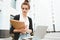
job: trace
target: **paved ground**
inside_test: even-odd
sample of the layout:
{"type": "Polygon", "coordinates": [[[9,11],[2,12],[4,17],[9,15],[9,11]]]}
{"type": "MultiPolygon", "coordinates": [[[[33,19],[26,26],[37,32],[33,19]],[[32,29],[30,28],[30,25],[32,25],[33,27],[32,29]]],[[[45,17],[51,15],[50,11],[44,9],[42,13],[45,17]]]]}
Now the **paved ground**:
{"type": "MultiPolygon", "coordinates": [[[[47,33],[44,38],[45,39],[40,39],[43,40],[60,40],[60,33],[47,33]]],[[[0,40],[11,40],[13,38],[10,37],[8,38],[0,38],[0,40]]]]}
{"type": "Polygon", "coordinates": [[[60,33],[47,33],[44,38],[44,39],[41,40],[60,40],[60,33]]]}

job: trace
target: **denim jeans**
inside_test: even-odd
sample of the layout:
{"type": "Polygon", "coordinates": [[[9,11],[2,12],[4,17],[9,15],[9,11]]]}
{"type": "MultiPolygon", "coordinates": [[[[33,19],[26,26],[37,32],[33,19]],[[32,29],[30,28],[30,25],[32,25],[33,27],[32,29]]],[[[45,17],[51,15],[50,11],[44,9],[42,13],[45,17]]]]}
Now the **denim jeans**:
{"type": "Polygon", "coordinates": [[[29,33],[25,33],[27,34],[20,34],[19,39],[17,40],[23,40],[21,39],[27,38],[31,36],[29,33]]]}

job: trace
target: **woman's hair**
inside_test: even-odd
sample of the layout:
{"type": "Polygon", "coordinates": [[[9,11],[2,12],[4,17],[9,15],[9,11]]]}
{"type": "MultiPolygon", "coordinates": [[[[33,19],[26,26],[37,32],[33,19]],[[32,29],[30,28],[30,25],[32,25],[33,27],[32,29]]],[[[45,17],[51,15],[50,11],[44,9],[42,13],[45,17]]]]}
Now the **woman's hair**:
{"type": "Polygon", "coordinates": [[[29,1],[27,0],[23,1],[29,3],[29,1]]]}
{"type": "Polygon", "coordinates": [[[21,7],[21,9],[23,5],[28,5],[28,6],[30,10],[30,5],[28,0],[26,0],[22,3],[21,7]]]}

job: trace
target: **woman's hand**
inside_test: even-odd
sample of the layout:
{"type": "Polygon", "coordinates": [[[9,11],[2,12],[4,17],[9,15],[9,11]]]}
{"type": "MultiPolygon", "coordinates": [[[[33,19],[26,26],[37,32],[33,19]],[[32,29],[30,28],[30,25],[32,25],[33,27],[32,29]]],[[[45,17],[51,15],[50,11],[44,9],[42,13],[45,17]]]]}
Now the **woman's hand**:
{"type": "Polygon", "coordinates": [[[21,32],[25,31],[25,28],[27,27],[25,27],[21,29],[14,29],[13,32],[21,32]]]}
{"type": "Polygon", "coordinates": [[[13,32],[20,32],[21,33],[26,32],[26,26],[25,28],[19,29],[14,29],[13,32]]]}
{"type": "Polygon", "coordinates": [[[25,28],[21,29],[14,29],[14,32],[19,32],[23,34],[27,33],[31,33],[32,31],[32,30],[27,28],[26,26],[25,28]]]}
{"type": "Polygon", "coordinates": [[[28,29],[27,28],[26,26],[25,28],[20,30],[21,33],[24,34],[26,33],[28,29]]]}
{"type": "Polygon", "coordinates": [[[32,33],[32,30],[27,28],[26,26],[26,28],[21,30],[21,33],[32,33]]]}

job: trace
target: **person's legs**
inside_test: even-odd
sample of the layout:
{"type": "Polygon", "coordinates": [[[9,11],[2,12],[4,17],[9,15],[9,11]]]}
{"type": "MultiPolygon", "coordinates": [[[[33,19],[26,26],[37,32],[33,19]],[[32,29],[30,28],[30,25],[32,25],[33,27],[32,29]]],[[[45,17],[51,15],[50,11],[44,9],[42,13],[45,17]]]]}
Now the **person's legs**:
{"type": "Polygon", "coordinates": [[[31,35],[27,33],[28,34],[20,34],[20,35],[18,40],[22,40],[22,39],[30,37],[31,35]]]}

